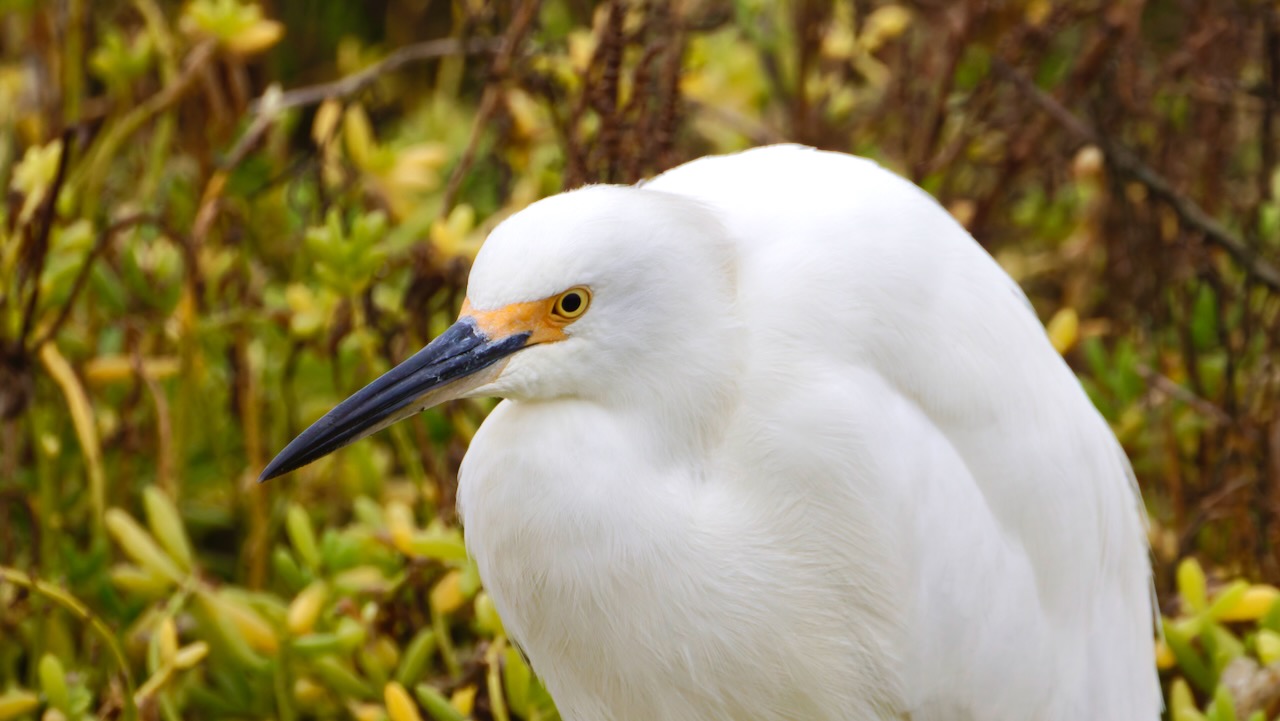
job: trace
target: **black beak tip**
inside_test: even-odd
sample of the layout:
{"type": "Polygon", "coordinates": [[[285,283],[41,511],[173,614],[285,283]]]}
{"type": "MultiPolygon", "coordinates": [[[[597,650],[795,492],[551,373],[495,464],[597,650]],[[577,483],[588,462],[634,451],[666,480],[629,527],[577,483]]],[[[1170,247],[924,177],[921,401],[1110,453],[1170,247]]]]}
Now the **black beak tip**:
{"type": "Polygon", "coordinates": [[[345,400],[295,438],[269,462],[257,480],[262,483],[302,467],[379,429],[410,411],[420,410],[422,406],[413,404],[427,391],[476,372],[523,348],[531,335],[527,332],[512,335],[494,342],[477,330],[473,320],[463,318],[420,351],[345,400]]]}
{"type": "Polygon", "coordinates": [[[332,443],[332,439],[325,437],[332,424],[327,424],[324,418],[306,430],[282,449],[266,466],[257,480],[260,484],[301,468],[343,446],[345,442],[332,443]]]}
{"type": "Polygon", "coordinates": [[[270,462],[261,473],[257,479],[260,484],[288,473],[291,469],[284,467],[284,464],[280,463],[280,458],[278,456],[270,462]]]}
{"type": "Polygon", "coordinates": [[[316,442],[317,426],[322,426],[321,422],[317,422],[288,444],[267,464],[257,479],[260,484],[297,470],[336,449],[316,442]]]}

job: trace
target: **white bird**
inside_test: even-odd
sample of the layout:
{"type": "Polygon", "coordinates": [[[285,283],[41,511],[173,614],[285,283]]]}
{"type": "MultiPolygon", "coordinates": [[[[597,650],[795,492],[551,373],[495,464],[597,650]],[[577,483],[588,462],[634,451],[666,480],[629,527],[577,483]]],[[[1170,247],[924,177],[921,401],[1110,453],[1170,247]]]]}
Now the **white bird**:
{"type": "Polygon", "coordinates": [[[1159,715],[1150,573],[1140,499],[1123,449],[1048,339],[1020,289],[949,214],[919,188],[865,159],[794,146],[777,146],[690,162],[638,186],[593,186],[542,200],[494,229],[475,261],[460,321],[431,344],[342,404],[289,445],[262,475],[277,476],[444,399],[481,395],[505,398],[480,428],[462,465],[458,499],[469,549],[511,637],[522,647],[567,721],[1155,720],[1159,715]]]}

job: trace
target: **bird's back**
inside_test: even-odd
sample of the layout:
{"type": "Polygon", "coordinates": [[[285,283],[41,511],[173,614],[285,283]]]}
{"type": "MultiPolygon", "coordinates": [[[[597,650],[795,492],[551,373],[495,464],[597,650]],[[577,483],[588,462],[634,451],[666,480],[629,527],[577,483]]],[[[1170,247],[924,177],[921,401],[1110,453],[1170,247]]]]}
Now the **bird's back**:
{"type": "MultiPolygon", "coordinates": [[[[1152,719],[1158,715],[1159,691],[1154,669],[1149,571],[1140,504],[1123,450],[1047,337],[1019,288],[950,216],[920,189],[867,160],[792,146],[778,146],[695,161],[651,180],[642,187],[697,199],[714,210],[739,248],[740,314],[750,333],[744,405],[769,404],[772,413],[790,403],[817,405],[831,423],[818,427],[774,423],[767,427],[743,426],[741,442],[778,455],[799,447],[820,455],[822,443],[875,443],[862,456],[900,487],[856,490],[899,509],[884,516],[901,527],[881,535],[886,562],[905,566],[907,573],[887,582],[897,594],[908,647],[902,660],[912,718],[1015,718],[1017,709],[1045,708],[1042,718],[1152,719]],[[781,367],[793,369],[794,385],[754,390],[751,375],[774,378],[781,367]]],[[[855,484],[876,474],[866,467],[846,469],[855,484]]]]}

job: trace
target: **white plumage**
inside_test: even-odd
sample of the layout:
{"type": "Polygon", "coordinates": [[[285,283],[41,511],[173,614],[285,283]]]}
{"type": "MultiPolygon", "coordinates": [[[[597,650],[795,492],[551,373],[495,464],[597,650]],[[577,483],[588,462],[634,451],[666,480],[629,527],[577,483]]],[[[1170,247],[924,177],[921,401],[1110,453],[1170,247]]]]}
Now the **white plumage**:
{"type": "Polygon", "coordinates": [[[947,213],[922,191],[865,159],[784,146],[695,161],[636,188],[593,187],[548,199],[507,220],[491,237],[475,263],[467,296],[478,309],[539,298],[574,285],[591,285],[596,298],[569,341],[522,351],[484,392],[509,397],[484,424],[463,464],[459,497],[469,545],[508,628],[570,720],[707,721],[714,719],[1155,719],[1158,714],[1148,563],[1139,506],[1121,448],[1045,335],[1017,286],[947,213]]]}
{"type": "Polygon", "coordinates": [[[1142,511],[1127,460],[1111,432],[1049,341],[1018,287],[951,217],[925,192],[867,160],[792,146],[777,146],[692,162],[635,187],[593,186],[538,202],[497,227],[479,254],[468,287],[468,313],[497,312],[580,287],[590,289],[590,305],[555,342],[530,343],[454,394],[505,397],[476,435],[462,468],[458,498],[470,550],[512,638],[523,648],[568,721],[1115,720],[1158,719],[1160,698],[1153,658],[1153,617],[1142,511]]]}

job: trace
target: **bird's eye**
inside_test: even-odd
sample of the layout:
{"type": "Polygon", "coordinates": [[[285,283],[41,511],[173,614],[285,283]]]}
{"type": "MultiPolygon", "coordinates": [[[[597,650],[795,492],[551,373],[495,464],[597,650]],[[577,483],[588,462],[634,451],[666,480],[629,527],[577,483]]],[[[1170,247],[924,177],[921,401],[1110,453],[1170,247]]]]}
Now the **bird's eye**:
{"type": "Polygon", "coordinates": [[[586,288],[578,287],[566,291],[557,298],[552,310],[553,315],[561,319],[570,320],[575,319],[584,313],[590,302],[590,293],[586,288]]]}

